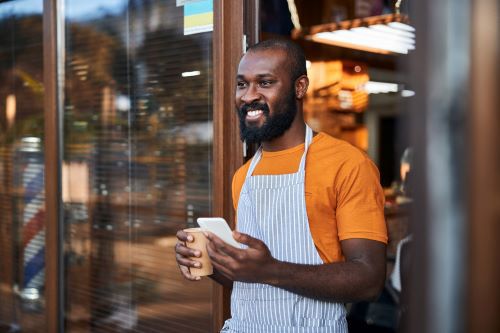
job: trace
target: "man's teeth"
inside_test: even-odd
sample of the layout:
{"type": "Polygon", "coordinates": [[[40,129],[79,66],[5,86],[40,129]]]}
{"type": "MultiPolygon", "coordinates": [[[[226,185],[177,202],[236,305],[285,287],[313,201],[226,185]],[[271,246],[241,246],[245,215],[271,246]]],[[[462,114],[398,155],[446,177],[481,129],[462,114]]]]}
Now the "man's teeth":
{"type": "Polygon", "coordinates": [[[263,111],[261,110],[256,110],[254,111],[249,111],[247,114],[252,117],[258,116],[258,115],[262,114],[263,111]]]}

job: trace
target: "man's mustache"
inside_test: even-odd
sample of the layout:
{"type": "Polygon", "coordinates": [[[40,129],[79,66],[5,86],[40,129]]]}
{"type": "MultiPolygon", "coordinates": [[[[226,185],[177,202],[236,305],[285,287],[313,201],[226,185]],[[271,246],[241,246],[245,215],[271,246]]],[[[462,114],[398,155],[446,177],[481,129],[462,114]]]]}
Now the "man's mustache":
{"type": "Polygon", "coordinates": [[[267,104],[263,103],[253,102],[254,103],[246,104],[242,105],[239,109],[239,111],[240,115],[245,116],[249,111],[262,110],[266,116],[267,115],[269,114],[269,108],[267,104]]]}

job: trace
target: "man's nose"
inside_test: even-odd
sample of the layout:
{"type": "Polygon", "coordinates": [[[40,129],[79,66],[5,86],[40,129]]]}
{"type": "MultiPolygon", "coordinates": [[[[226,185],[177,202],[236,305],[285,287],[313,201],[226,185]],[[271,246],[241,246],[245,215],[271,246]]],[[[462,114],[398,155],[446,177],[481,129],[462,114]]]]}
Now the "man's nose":
{"type": "Polygon", "coordinates": [[[254,85],[250,85],[243,95],[241,96],[241,100],[246,104],[250,104],[250,103],[259,101],[261,98],[261,96],[254,85]]]}

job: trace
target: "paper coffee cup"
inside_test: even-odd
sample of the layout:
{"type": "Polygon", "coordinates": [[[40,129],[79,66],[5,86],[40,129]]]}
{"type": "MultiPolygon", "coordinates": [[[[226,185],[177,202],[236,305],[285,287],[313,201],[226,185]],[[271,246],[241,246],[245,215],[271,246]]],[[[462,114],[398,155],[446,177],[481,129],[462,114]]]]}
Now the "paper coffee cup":
{"type": "Polygon", "coordinates": [[[203,232],[201,228],[190,228],[183,230],[188,233],[193,237],[194,241],[192,242],[186,242],[186,246],[193,249],[199,250],[201,253],[201,257],[192,257],[192,259],[201,263],[201,268],[190,267],[190,273],[194,276],[205,276],[213,274],[213,268],[206,248],[207,244],[207,239],[203,232]]]}

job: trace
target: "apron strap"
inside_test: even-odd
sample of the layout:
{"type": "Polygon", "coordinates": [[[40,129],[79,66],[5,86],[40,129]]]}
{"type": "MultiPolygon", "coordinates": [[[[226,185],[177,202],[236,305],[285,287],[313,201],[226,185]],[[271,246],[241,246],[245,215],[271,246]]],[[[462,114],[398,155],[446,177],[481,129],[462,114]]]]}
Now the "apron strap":
{"type": "Polygon", "coordinates": [[[313,132],[311,128],[306,124],[305,144],[305,149],[303,154],[301,160],[299,168],[299,172],[301,171],[305,171],[306,156],[310,145],[312,141],[313,137],[313,132]]]}
{"type": "MultiPolygon", "coordinates": [[[[301,160],[298,172],[306,170],[305,169],[306,155],[307,155],[308,149],[312,141],[313,137],[313,132],[311,128],[306,124],[305,143],[305,149],[303,154],[301,160]]],[[[252,177],[251,176],[262,156],[262,147],[261,145],[253,157],[249,168],[247,172],[246,178],[252,177]]]]}

